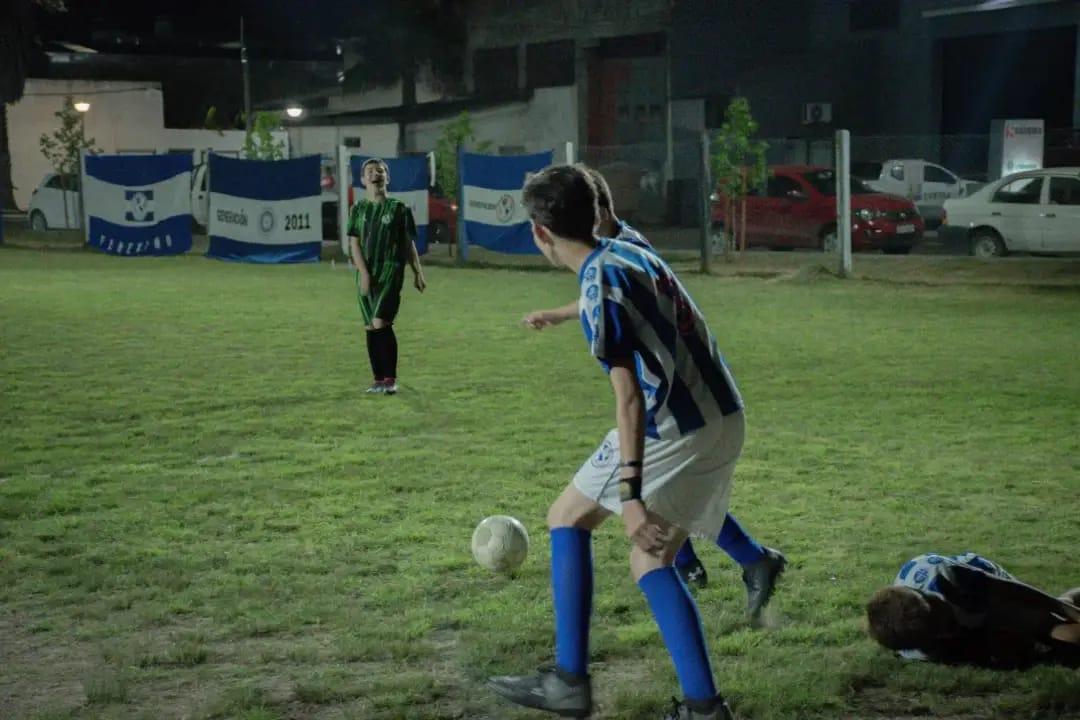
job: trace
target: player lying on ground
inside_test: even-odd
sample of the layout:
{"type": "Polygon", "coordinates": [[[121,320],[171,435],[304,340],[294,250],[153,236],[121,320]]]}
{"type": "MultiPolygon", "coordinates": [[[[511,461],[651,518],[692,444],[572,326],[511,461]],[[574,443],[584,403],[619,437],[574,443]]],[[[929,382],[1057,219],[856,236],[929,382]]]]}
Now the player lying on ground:
{"type": "Polygon", "coordinates": [[[631,543],[629,567],[655,618],[674,665],[684,698],[667,717],[671,720],[726,720],[732,715],[716,687],[696,603],[672,563],[689,532],[711,538],[718,536],[726,514],[732,477],[745,438],[742,400],[704,318],[666,262],[648,248],[594,236],[598,215],[595,183],[586,171],[576,166],[553,166],[528,179],[522,194],[537,246],[552,264],[570,269],[579,280],[582,327],[589,350],[609,376],[613,391],[617,428],[608,433],[596,454],[587,460],[548,511],[556,633],[555,664],[531,675],[495,677],[488,682],[494,691],[515,703],[568,716],[585,717],[593,710],[588,669],[588,644],[593,588],[591,534],[610,514],[620,514],[631,543]]]}
{"type": "Polygon", "coordinates": [[[400,200],[388,197],[389,167],[382,159],[372,158],[364,162],[361,172],[366,194],[351,208],[347,229],[350,245],[350,258],[356,269],[357,300],[366,330],[368,353],[374,380],[366,393],[395,394],[398,388],[397,379],[398,345],[393,325],[399,309],[406,265],[412,267],[415,288],[422,293],[426,284],[415,245],[416,229],[411,210],[400,200]]]}
{"type": "Polygon", "coordinates": [[[907,659],[1000,668],[1021,668],[1048,662],[1080,667],[1080,587],[1057,598],[1017,580],[997,564],[974,553],[955,556],[921,555],[903,565],[892,586],[877,590],[867,605],[869,632],[876,641],[907,659]]]}
{"type": "MultiPolygon", "coordinates": [[[[785,570],[786,560],[780,551],[762,546],[744,529],[732,514],[728,513],[720,533],[715,539],[717,545],[742,567],[742,577],[747,590],[747,611],[755,621],[772,596],[778,576],[785,570]]],[[[596,233],[599,237],[617,239],[656,252],[642,235],[616,216],[609,186],[602,174],[592,168],[586,168],[596,185],[599,217],[596,233]]],[[[531,312],[523,318],[523,324],[538,330],[577,318],[581,310],[578,299],[556,309],[531,312]]],[[[695,552],[689,538],[675,557],[675,566],[688,584],[704,587],[707,583],[707,573],[695,552]]]]}

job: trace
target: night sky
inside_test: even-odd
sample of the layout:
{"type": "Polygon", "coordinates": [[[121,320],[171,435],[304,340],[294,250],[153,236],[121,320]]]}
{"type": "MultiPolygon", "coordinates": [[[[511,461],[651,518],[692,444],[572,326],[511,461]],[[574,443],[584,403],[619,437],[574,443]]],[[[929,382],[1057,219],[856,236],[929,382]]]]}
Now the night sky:
{"type": "MultiPolygon", "coordinates": [[[[142,36],[138,52],[154,52],[179,46],[192,47],[198,42],[204,43],[203,54],[212,54],[211,45],[238,39],[240,19],[243,15],[250,46],[270,51],[274,55],[315,59],[323,57],[347,15],[354,17],[376,1],[348,2],[321,0],[164,0],[156,2],[135,2],[131,0],[67,0],[68,11],[63,13],[38,12],[38,33],[43,41],[66,41],[79,43],[103,51],[116,46],[116,35],[142,36]],[[158,19],[169,20],[173,37],[154,36],[158,19]]],[[[129,44],[124,44],[124,52],[137,51],[129,44]]]]}

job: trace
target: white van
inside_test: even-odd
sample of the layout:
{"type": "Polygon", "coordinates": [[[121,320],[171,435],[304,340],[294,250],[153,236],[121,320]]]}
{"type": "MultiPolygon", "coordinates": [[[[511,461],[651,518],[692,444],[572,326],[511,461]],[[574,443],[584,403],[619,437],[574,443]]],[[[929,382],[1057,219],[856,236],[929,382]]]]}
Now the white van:
{"type": "Polygon", "coordinates": [[[965,197],[981,187],[982,183],[961,178],[942,166],[919,159],[892,159],[882,162],[852,162],[852,173],[876,191],[901,196],[913,201],[924,219],[938,221],[942,218],[944,202],[951,198],[965,197]]]}

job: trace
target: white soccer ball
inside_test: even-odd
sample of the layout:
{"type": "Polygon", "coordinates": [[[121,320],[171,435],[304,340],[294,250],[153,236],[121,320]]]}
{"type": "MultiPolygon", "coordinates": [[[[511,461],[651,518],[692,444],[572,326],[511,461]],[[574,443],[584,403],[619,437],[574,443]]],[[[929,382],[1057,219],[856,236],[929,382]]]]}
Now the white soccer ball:
{"type": "Polygon", "coordinates": [[[525,527],[515,518],[503,515],[489,516],[481,521],[473,532],[471,545],[473,556],[482,567],[495,572],[511,572],[519,567],[524,561],[528,553],[529,539],[525,527]]]}

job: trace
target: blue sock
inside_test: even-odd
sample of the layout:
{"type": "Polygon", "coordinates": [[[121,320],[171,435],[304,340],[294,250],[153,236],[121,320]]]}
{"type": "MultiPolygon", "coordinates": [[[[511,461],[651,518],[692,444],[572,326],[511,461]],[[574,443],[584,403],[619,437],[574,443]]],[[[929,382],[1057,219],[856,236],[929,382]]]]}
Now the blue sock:
{"type": "Polygon", "coordinates": [[[567,672],[583,675],[587,673],[589,628],[592,605],[593,585],[593,568],[591,550],[591,532],[569,526],[550,530],[551,550],[551,573],[555,615],[556,639],[556,665],[567,672]]]}
{"type": "Polygon", "coordinates": [[[754,563],[764,558],[766,553],[760,544],[744,530],[733,515],[728,512],[716,544],[741,566],[746,566],[754,563]]]}
{"type": "Polygon", "coordinates": [[[700,561],[695,552],[690,539],[687,539],[679,550],[674,560],[675,567],[679,568],[683,568],[695,563],[700,564],[700,561]]]}
{"type": "Polygon", "coordinates": [[[707,650],[702,626],[697,607],[689,591],[672,566],[649,571],[637,583],[646,597],[672,659],[685,697],[688,701],[708,702],[714,699],[717,694],[707,650]]]}

